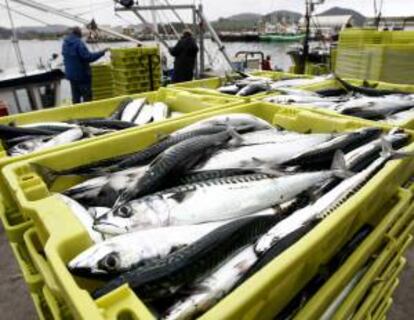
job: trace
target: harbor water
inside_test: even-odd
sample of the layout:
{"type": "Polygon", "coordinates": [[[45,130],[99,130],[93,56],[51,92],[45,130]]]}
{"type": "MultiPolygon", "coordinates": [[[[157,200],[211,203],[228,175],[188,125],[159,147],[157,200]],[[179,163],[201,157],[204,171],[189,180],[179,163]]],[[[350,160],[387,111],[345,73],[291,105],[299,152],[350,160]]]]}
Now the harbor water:
{"type": "MultiPolygon", "coordinates": [[[[272,66],[286,70],[293,64],[287,54],[292,44],[280,43],[256,42],[230,42],[225,44],[229,56],[233,58],[238,51],[261,51],[265,56],[269,54],[272,58],[272,66]]],[[[52,53],[61,53],[62,40],[21,40],[20,45],[25,65],[29,68],[35,67],[39,64],[46,64],[52,53]]],[[[207,51],[206,58],[206,67],[210,67],[217,72],[224,73],[228,67],[216,44],[209,40],[205,42],[207,51]]],[[[13,46],[9,40],[0,40],[0,69],[4,70],[10,68],[17,67],[18,65],[13,46]]],[[[106,47],[131,47],[133,44],[126,42],[118,42],[114,43],[108,43],[88,44],[89,48],[93,51],[101,50],[106,47]]],[[[70,85],[65,79],[62,83],[61,96],[62,104],[70,104],[70,85]]],[[[15,113],[16,109],[11,95],[0,93],[0,99],[6,100],[10,106],[11,113],[15,113]]],[[[25,93],[19,93],[19,97],[24,110],[29,112],[27,97],[25,93]]],[[[173,59],[167,52],[165,48],[161,48],[163,53],[167,56],[168,65],[172,67],[173,59]]],[[[109,60],[109,53],[107,55],[99,61],[109,60]]],[[[170,41],[172,47],[176,41],[170,41]]]]}

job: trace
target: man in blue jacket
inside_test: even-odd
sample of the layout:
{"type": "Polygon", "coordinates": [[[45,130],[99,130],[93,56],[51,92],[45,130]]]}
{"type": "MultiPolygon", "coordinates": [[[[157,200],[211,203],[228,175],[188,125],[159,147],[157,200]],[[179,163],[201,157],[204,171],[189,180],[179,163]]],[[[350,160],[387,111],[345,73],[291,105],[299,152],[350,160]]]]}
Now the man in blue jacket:
{"type": "Polygon", "coordinates": [[[91,79],[91,69],[89,64],[97,60],[103,56],[108,49],[97,52],[90,52],[85,44],[82,40],[82,30],[78,27],[74,27],[71,33],[64,40],[62,49],[62,53],[64,62],[66,78],[71,82],[72,102],[78,103],[92,100],[91,79]]]}

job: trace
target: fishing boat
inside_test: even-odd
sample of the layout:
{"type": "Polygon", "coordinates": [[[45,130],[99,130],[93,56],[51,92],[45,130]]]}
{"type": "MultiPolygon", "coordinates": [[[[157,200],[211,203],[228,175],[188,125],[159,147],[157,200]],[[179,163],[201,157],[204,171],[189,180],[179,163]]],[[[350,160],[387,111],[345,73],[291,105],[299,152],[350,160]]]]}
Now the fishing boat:
{"type": "Polygon", "coordinates": [[[305,34],[299,33],[300,34],[288,33],[267,33],[259,35],[259,39],[262,41],[277,42],[298,42],[303,40],[305,36],[305,34]]]}

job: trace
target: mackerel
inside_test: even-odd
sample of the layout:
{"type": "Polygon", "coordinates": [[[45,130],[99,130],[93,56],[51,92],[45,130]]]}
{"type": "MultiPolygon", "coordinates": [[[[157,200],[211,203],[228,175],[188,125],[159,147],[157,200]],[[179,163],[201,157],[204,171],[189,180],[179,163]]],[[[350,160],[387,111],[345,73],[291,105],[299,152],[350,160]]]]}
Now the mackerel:
{"type": "Polygon", "coordinates": [[[236,283],[249,269],[253,265],[257,259],[253,246],[249,245],[227,259],[218,266],[210,273],[201,278],[190,285],[189,289],[186,288],[186,291],[191,291],[190,295],[180,300],[168,309],[163,319],[168,320],[182,320],[191,319],[205,312],[213,306],[231,291],[236,283]]]}
{"type": "Polygon", "coordinates": [[[117,205],[122,204],[134,198],[156,191],[161,187],[164,181],[178,176],[182,173],[192,169],[201,159],[207,157],[230,139],[236,133],[232,130],[228,130],[211,135],[195,137],[189,139],[181,142],[169,148],[162,153],[151,163],[143,176],[138,179],[129,187],[125,191],[121,193],[117,200],[117,205]]]}
{"type": "Polygon", "coordinates": [[[264,120],[250,114],[242,113],[232,113],[228,114],[220,115],[204,119],[176,131],[169,136],[173,136],[192,131],[198,129],[209,127],[213,127],[218,126],[224,128],[232,127],[236,130],[241,127],[243,128],[247,127],[251,127],[252,131],[265,129],[269,129],[273,128],[271,124],[264,120]]]}
{"type": "Polygon", "coordinates": [[[280,204],[293,199],[298,195],[312,187],[321,183],[334,176],[343,175],[344,171],[340,169],[335,170],[295,174],[290,176],[274,177],[260,173],[215,179],[171,188],[129,202],[113,210],[96,221],[94,228],[102,233],[119,234],[142,229],[173,225],[184,225],[229,219],[240,217],[280,204]]]}
{"type": "Polygon", "coordinates": [[[365,169],[351,177],[344,180],[340,184],[317,200],[314,204],[298,210],[288,217],[277,224],[258,240],[255,248],[256,252],[262,254],[268,250],[284,238],[302,226],[312,223],[321,221],[332,213],[353,195],[381,169],[392,157],[397,155],[406,156],[406,154],[392,151],[392,148],[383,142],[384,151],[381,157],[376,160],[365,169]]]}
{"type": "Polygon", "coordinates": [[[337,150],[340,150],[345,153],[362,145],[379,137],[382,131],[380,128],[365,128],[360,130],[341,135],[333,139],[300,153],[281,164],[285,166],[294,166],[298,165],[301,166],[326,164],[331,162],[334,155],[337,150]]]}
{"type": "Polygon", "coordinates": [[[99,243],[104,239],[102,235],[98,232],[97,232],[92,228],[94,223],[93,218],[89,214],[87,210],[80,204],[76,201],[64,195],[60,194],[56,196],[66,204],[77,219],[83,226],[94,243],[99,243]]]}
{"type": "Polygon", "coordinates": [[[215,222],[210,223],[186,226],[165,227],[133,232],[108,239],[87,249],[70,261],[68,265],[69,270],[74,274],[81,276],[89,277],[110,278],[132,269],[143,265],[149,260],[159,258],[163,258],[175,251],[188,245],[196,241],[210,232],[228,222],[215,222]]]}
{"type": "Polygon", "coordinates": [[[123,274],[106,284],[92,294],[93,298],[98,298],[108,293],[123,284],[128,283],[131,288],[143,299],[153,299],[163,297],[167,297],[175,293],[180,287],[189,282],[194,280],[213,269],[229,256],[233,254],[245,246],[251,244],[257,237],[265,232],[275,223],[279,220],[279,217],[272,215],[264,215],[248,217],[230,222],[216,229],[192,244],[161,259],[154,259],[154,261],[123,274]]]}

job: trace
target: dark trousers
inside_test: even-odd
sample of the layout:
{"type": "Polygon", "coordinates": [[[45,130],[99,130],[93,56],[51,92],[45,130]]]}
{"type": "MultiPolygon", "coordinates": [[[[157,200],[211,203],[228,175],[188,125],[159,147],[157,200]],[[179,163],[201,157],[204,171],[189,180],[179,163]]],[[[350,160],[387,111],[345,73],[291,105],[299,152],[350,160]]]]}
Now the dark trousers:
{"type": "Polygon", "coordinates": [[[83,83],[76,81],[70,81],[71,86],[72,98],[72,103],[74,104],[82,102],[87,102],[92,100],[92,94],[91,83],[87,82],[88,83],[83,83]]]}

